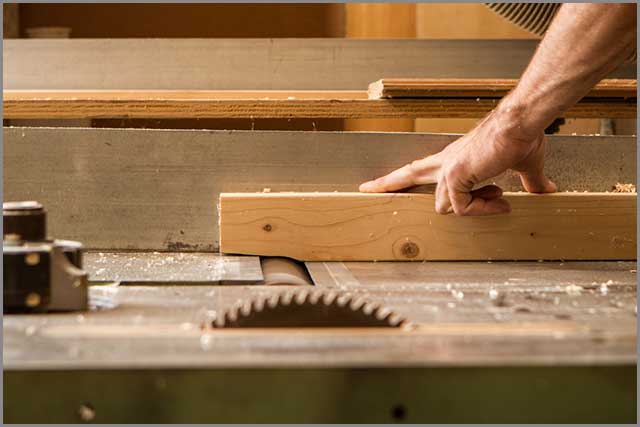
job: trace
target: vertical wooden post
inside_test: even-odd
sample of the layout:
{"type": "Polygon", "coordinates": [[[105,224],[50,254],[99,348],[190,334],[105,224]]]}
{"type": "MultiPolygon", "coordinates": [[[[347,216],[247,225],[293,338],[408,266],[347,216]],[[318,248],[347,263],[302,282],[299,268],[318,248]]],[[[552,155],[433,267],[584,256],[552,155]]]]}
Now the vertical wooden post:
{"type": "MultiPolygon", "coordinates": [[[[345,11],[345,36],[351,38],[416,38],[416,4],[375,3],[347,3],[345,11]]],[[[386,131],[409,132],[414,131],[415,119],[346,119],[345,124],[345,131],[386,131]]],[[[390,76],[379,76],[381,78],[390,76]]]]}
{"type": "Polygon", "coordinates": [[[20,38],[19,17],[19,4],[15,3],[7,3],[2,5],[3,13],[3,38],[20,38]]]}

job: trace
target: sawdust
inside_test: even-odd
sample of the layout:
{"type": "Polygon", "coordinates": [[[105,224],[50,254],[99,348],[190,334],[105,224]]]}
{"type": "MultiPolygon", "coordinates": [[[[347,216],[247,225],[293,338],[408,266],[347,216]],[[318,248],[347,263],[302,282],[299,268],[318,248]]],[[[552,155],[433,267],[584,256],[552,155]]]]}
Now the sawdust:
{"type": "Polygon", "coordinates": [[[636,193],[636,187],[634,184],[630,183],[618,183],[613,187],[612,192],[617,193],[636,193]]]}
{"type": "Polygon", "coordinates": [[[581,286],[573,285],[573,284],[565,287],[565,292],[569,295],[573,296],[577,296],[580,295],[583,289],[581,286]]]}

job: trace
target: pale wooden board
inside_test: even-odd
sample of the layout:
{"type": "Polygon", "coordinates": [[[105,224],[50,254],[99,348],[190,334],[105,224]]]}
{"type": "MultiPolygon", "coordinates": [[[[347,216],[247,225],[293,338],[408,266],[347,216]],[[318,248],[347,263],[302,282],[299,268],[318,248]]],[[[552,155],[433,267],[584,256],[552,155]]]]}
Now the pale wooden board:
{"type": "Polygon", "coordinates": [[[286,100],[303,99],[320,100],[324,99],[331,100],[343,100],[368,99],[368,93],[363,90],[32,90],[15,90],[9,89],[3,91],[4,100],[13,101],[45,100],[54,101],[76,100],[97,101],[119,101],[188,100],[286,100]]]}
{"type": "MultiPolygon", "coordinates": [[[[356,94],[355,100],[344,98],[345,94],[335,92],[325,93],[307,93],[302,97],[297,97],[294,91],[289,97],[280,92],[271,97],[260,92],[256,95],[260,98],[250,99],[247,92],[225,93],[191,91],[187,92],[174,91],[137,94],[133,91],[128,93],[120,91],[106,93],[69,91],[65,92],[33,91],[25,92],[4,91],[3,114],[6,119],[75,119],[98,118],[154,118],[161,119],[194,118],[417,118],[467,118],[481,118],[495,108],[500,99],[494,98],[448,98],[398,99],[365,99],[364,92],[356,94]]],[[[582,101],[563,112],[563,117],[602,118],[636,118],[636,103],[632,101],[591,98],[582,101]]]]}
{"type": "MultiPolygon", "coordinates": [[[[370,99],[393,98],[429,98],[452,97],[466,97],[470,98],[483,97],[501,97],[505,95],[515,87],[518,79],[418,79],[404,79],[384,78],[369,84],[368,94],[370,99]]],[[[637,79],[605,79],[598,83],[585,97],[590,98],[637,98],[637,79]]]]}
{"type": "Polygon", "coordinates": [[[436,197],[432,194],[390,193],[386,194],[335,193],[224,193],[220,195],[220,252],[270,256],[285,256],[304,261],[465,260],[619,260],[636,258],[636,194],[592,193],[562,193],[542,195],[519,193],[504,194],[512,209],[511,214],[479,217],[462,217],[436,214],[434,207],[436,197]]]}
{"type": "Polygon", "coordinates": [[[362,283],[358,286],[344,285],[342,291],[387,305],[419,326],[411,330],[262,330],[201,330],[216,314],[239,301],[284,291],[291,287],[235,286],[129,286],[125,287],[99,286],[90,288],[90,300],[104,308],[97,311],[51,315],[10,315],[4,317],[4,362],[7,369],[157,368],[292,366],[336,367],[341,366],[507,366],[516,365],[569,366],[636,363],[636,275],[630,272],[636,263],[544,263],[537,265],[514,263],[492,263],[475,275],[468,271],[479,264],[442,263],[412,264],[403,263],[376,265],[369,263],[345,264],[362,283]],[[504,305],[498,305],[488,294],[492,287],[507,295],[504,305]],[[570,285],[584,286],[579,294],[568,294],[565,288],[570,285]],[[464,292],[464,299],[457,299],[447,287],[448,282],[455,290],[464,292]],[[600,290],[600,281],[612,280],[605,295],[600,290]],[[504,277],[524,279],[503,284],[504,277]],[[589,285],[589,274],[597,283],[589,285]]]}
{"type": "Polygon", "coordinates": [[[259,257],[245,256],[226,256],[215,253],[155,252],[88,252],[83,255],[83,269],[88,272],[90,282],[117,282],[121,284],[136,283],[149,283],[160,284],[165,283],[208,284],[261,282],[263,278],[259,257]]]}
{"type": "MultiPolygon", "coordinates": [[[[82,241],[88,248],[187,251],[212,251],[218,249],[218,228],[217,201],[220,192],[261,191],[266,188],[276,191],[356,191],[360,183],[377,177],[420,157],[437,152],[457,137],[452,135],[316,132],[261,132],[184,130],[4,128],[4,200],[36,199],[45,204],[49,212],[48,228],[51,236],[82,241]]],[[[608,191],[618,182],[636,182],[636,142],[634,137],[563,137],[549,137],[546,171],[562,190],[608,191]]],[[[517,177],[508,174],[495,179],[508,192],[522,189],[517,177]]]]}
{"type": "MultiPolygon", "coordinates": [[[[57,40],[3,40],[3,89],[77,89],[100,90],[106,89],[225,90],[365,90],[368,84],[385,76],[434,78],[517,78],[527,65],[538,43],[534,40],[365,40],[337,39],[79,39],[57,40]]],[[[629,64],[614,73],[614,77],[635,78],[635,65],[629,64]]]]}

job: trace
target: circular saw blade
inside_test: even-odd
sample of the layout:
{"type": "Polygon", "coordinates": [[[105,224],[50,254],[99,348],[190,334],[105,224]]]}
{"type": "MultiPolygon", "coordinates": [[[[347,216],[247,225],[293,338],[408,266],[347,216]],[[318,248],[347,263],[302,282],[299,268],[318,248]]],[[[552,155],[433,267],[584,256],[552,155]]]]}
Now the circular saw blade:
{"type": "Polygon", "coordinates": [[[222,313],[212,324],[213,328],[298,327],[398,327],[402,326],[407,322],[404,318],[377,304],[369,302],[362,298],[355,298],[349,294],[332,291],[306,290],[293,290],[266,297],[260,297],[241,303],[222,313]]]}

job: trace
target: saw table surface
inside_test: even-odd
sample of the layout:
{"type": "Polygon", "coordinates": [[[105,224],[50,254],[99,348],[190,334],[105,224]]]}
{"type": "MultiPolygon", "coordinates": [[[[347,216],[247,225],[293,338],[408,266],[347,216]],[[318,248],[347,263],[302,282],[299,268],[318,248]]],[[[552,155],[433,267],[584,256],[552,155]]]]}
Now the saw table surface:
{"type": "MultiPolygon", "coordinates": [[[[636,262],[494,262],[357,263],[319,262],[306,264],[317,288],[342,292],[379,302],[413,322],[409,328],[258,329],[212,329],[208,326],[222,310],[248,298],[280,292],[292,286],[267,286],[238,277],[221,285],[218,277],[211,277],[211,283],[188,286],[165,282],[162,286],[116,283],[90,286],[90,312],[4,316],[5,421],[10,422],[133,422],[522,422],[634,422],[636,406],[636,262]]],[[[110,274],[126,275],[126,258],[141,260],[140,253],[118,254],[120,263],[110,274]]],[[[255,261],[236,256],[231,264],[252,266],[255,261]]],[[[93,253],[88,263],[93,272],[103,257],[93,253]]],[[[176,253],[153,255],[156,264],[162,256],[176,258],[176,253]]]]}
{"type": "Polygon", "coordinates": [[[633,363],[636,357],[636,264],[630,262],[519,263],[331,263],[308,263],[316,287],[342,291],[380,303],[408,319],[415,326],[407,329],[363,329],[351,328],[318,330],[300,329],[210,330],[208,326],[218,313],[240,301],[285,290],[292,287],[243,285],[217,286],[121,286],[114,285],[92,286],[90,292],[91,311],[81,314],[21,315],[4,316],[4,361],[6,369],[112,368],[274,366],[381,366],[590,364],[633,363]]]}

